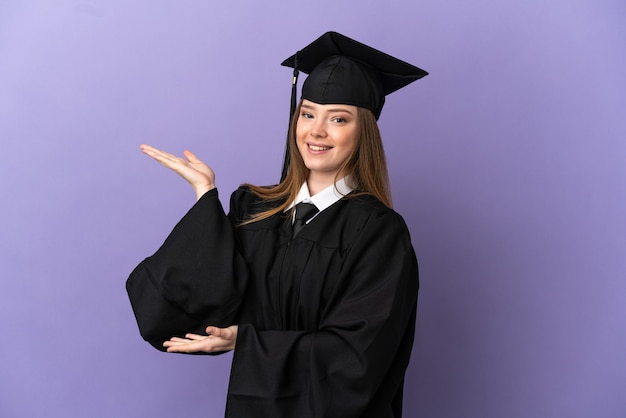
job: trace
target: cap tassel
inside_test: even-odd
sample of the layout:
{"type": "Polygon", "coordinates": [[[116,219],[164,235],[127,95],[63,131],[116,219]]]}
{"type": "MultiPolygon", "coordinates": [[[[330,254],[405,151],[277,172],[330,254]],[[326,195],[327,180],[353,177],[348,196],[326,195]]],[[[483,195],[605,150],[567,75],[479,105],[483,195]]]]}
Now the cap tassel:
{"type": "MultiPolygon", "coordinates": [[[[299,72],[298,67],[298,55],[296,52],[295,57],[295,63],[293,73],[292,85],[291,98],[290,111],[289,124],[288,128],[290,127],[293,116],[296,110],[297,102],[297,84],[299,72]]],[[[281,176],[281,182],[285,179],[290,164],[289,143],[289,133],[288,135],[285,149],[283,166],[281,176]]]]}
{"type": "Polygon", "coordinates": [[[297,91],[297,84],[299,72],[297,68],[294,68],[293,74],[292,85],[291,97],[290,116],[290,123],[296,109],[297,91]]]}

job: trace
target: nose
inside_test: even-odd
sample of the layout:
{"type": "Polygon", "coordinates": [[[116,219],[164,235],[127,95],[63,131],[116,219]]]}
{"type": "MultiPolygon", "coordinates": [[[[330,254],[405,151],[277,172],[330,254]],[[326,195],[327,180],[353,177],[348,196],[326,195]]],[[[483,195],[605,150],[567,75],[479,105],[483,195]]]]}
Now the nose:
{"type": "Polygon", "coordinates": [[[311,128],[310,133],[313,137],[325,137],[326,135],[326,128],[325,123],[321,118],[317,118],[319,119],[316,119],[311,128]]]}

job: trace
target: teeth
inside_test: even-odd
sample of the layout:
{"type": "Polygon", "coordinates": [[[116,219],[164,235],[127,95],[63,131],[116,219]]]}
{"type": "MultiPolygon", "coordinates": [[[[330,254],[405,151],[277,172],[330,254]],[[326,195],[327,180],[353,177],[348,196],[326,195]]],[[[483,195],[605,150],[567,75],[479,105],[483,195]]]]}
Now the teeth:
{"type": "Polygon", "coordinates": [[[325,151],[331,149],[331,147],[324,147],[312,145],[309,145],[309,148],[315,151],[325,151]]]}

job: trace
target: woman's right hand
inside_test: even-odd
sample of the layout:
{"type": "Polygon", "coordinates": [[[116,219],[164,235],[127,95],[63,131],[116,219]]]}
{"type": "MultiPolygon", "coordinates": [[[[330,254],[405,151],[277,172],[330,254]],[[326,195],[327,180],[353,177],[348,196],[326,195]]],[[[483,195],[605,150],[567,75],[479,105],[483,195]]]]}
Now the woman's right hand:
{"type": "Polygon", "coordinates": [[[196,157],[191,151],[186,150],[183,152],[185,159],[147,145],[143,144],[140,147],[143,153],[151,157],[164,166],[172,170],[189,182],[195,192],[198,199],[207,192],[215,187],[215,174],[211,168],[196,157]]]}

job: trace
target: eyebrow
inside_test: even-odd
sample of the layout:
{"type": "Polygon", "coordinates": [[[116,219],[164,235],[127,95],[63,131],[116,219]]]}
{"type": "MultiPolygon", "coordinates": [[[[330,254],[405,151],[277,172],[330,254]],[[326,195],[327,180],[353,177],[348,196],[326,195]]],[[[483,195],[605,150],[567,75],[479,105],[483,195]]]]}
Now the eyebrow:
{"type": "MultiPolygon", "coordinates": [[[[349,110],[345,108],[332,108],[328,109],[324,109],[325,112],[342,112],[347,113],[351,115],[353,115],[353,113],[349,110]]],[[[302,108],[310,110],[316,110],[316,107],[306,104],[304,104],[300,107],[302,108]]]]}

